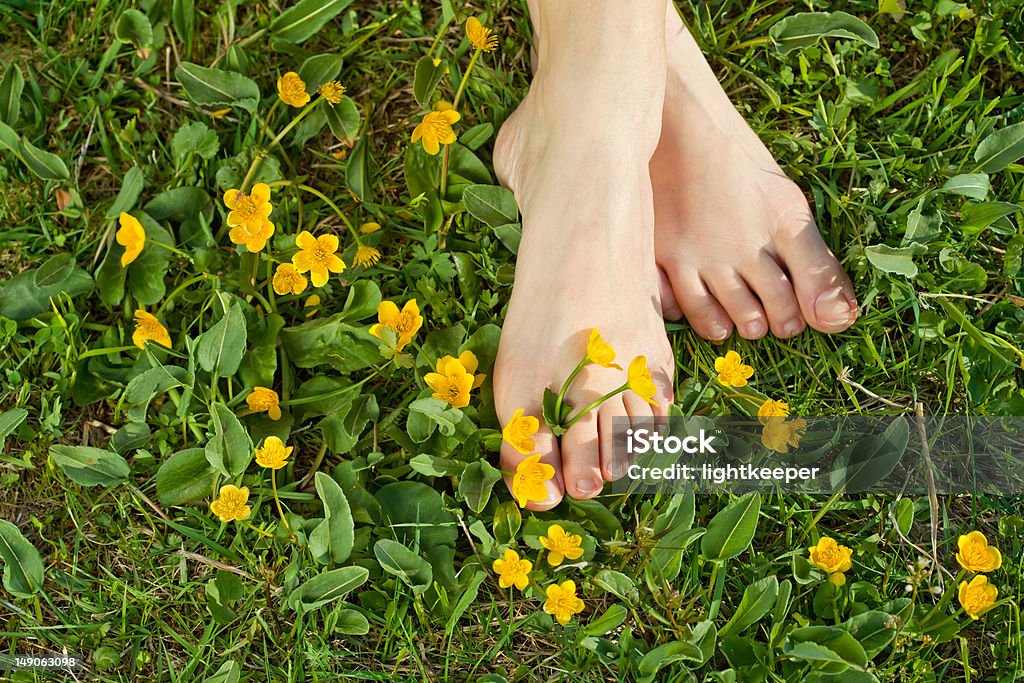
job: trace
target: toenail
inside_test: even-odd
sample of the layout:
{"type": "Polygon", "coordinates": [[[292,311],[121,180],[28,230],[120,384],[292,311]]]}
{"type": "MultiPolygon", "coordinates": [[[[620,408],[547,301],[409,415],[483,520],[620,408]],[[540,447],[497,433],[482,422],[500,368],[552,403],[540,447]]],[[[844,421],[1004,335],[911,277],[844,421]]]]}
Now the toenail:
{"type": "Polygon", "coordinates": [[[581,479],[576,481],[576,487],[578,491],[584,494],[590,494],[596,490],[596,482],[592,479],[581,479]]]}
{"type": "Polygon", "coordinates": [[[764,334],[765,328],[763,321],[759,320],[755,320],[747,324],[746,328],[749,336],[756,337],[764,334]]]}
{"type": "Polygon", "coordinates": [[[793,319],[784,324],[783,329],[784,336],[791,337],[799,334],[802,328],[802,322],[797,319],[793,319]]]}
{"type": "Polygon", "coordinates": [[[816,301],[814,307],[815,313],[821,321],[831,325],[842,325],[853,320],[853,310],[845,295],[842,287],[837,287],[820,295],[816,301]]]}
{"type": "Polygon", "coordinates": [[[618,478],[624,475],[626,470],[626,464],[624,460],[614,459],[610,466],[610,473],[614,478],[618,478]]]}
{"type": "Polygon", "coordinates": [[[710,325],[710,336],[712,340],[724,340],[728,335],[728,331],[721,323],[715,322],[710,325]]]}

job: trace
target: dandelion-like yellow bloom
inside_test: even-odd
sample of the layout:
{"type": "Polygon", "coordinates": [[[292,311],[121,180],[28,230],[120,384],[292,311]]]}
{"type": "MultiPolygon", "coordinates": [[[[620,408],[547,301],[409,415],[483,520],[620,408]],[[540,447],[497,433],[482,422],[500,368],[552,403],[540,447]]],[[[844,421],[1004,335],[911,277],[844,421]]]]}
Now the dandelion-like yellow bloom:
{"type": "Polygon", "coordinates": [[[395,350],[400,351],[413,339],[423,323],[423,319],[415,299],[410,299],[400,311],[395,303],[389,301],[382,301],[378,307],[378,323],[371,326],[369,333],[378,338],[383,338],[383,329],[392,329],[397,336],[395,350]]]}
{"type": "Polygon", "coordinates": [[[808,548],[811,562],[820,569],[830,574],[838,572],[844,573],[852,569],[852,551],[849,547],[837,544],[836,540],[826,536],[820,539],[816,546],[808,548]]]}
{"type": "Polygon", "coordinates": [[[293,450],[293,447],[286,446],[282,440],[275,436],[270,436],[265,439],[263,447],[255,449],[255,457],[256,461],[260,466],[268,469],[277,470],[283,468],[287,463],[287,461],[293,450]]]}
{"type": "Polygon", "coordinates": [[[740,355],[735,351],[729,351],[725,356],[716,358],[715,363],[715,369],[718,373],[717,379],[723,386],[730,387],[742,387],[746,385],[749,378],[753,375],[754,369],[750,366],[742,364],[740,355]]]}
{"type": "Polygon", "coordinates": [[[593,328],[590,334],[587,347],[587,355],[590,360],[601,367],[610,368],[621,370],[621,366],[613,362],[616,356],[614,349],[601,336],[597,328],[593,328]]]}
{"type": "Polygon", "coordinates": [[[581,546],[582,539],[580,535],[567,533],[560,525],[554,524],[549,526],[546,535],[542,535],[539,540],[544,548],[549,551],[547,561],[550,566],[559,566],[565,559],[574,560],[579,559],[584,552],[581,546]]]}
{"type": "Polygon", "coordinates": [[[323,99],[333,106],[340,103],[346,90],[337,80],[332,80],[318,87],[318,92],[323,99]]]}
{"type": "Polygon", "coordinates": [[[363,245],[360,245],[353,259],[354,265],[365,268],[371,267],[379,261],[381,256],[380,252],[375,248],[363,245]]]}
{"type": "Polygon", "coordinates": [[[653,400],[656,390],[656,386],[652,379],[644,356],[637,356],[631,362],[627,370],[628,384],[629,389],[635,393],[648,403],[655,406],[659,404],[653,400]]]}
{"type": "Polygon", "coordinates": [[[440,150],[440,145],[448,145],[456,142],[457,136],[451,126],[461,119],[459,113],[449,108],[444,109],[436,109],[426,114],[423,119],[414,129],[411,140],[414,143],[422,139],[423,148],[429,155],[436,155],[440,150]]]}
{"type": "Polygon", "coordinates": [[[772,417],[762,420],[763,424],[761,439],[763,445],[770,450],[783,454],[788,452],[789,447],[797,448],[806,428],[806,420],[800,418],[788,421],[783,418],[772,417]]]}
{"type": "Polygon", "coordinates": [[[225,204],[230,211],[227,216],[227,224],[230,228],[229,237],[234,244],[244,244],[250,252],[260,252],[274,233],[274,224],[268,219],[273,209],[270,200],[270,187],[264,183],[254,185],[249,195],[233,188],[226,191],[223,198],[225,204]]]}
{"type": "Polygon", "coordinates": [[[362,224],[359,229],[360,232],[364,234],[370,234],[375,232],[381,229],[381,225],[376,222],[368,222],[362,224]]]}
{"type": "Polygon", "coordinates": [[[297,270],[293,264],[286,263],[278,265],[273,280],[273,289],[279,295],[283,296],[289,294],[301,294],[306,288],[308,283],[306,278],[297,270]]]}
{"type": "Polygon", "coordinates": [[[243,521],[249,517],[251,510],[247,503],[249,496],[249,491],[247,487],[237,487],[233,485],[225,485],[220,490],[218,498],[211,503],[211,511],[219,517],[222,522],[243,521]]]}
{"type": "Polygon", "coordinates": [[[280,419],[282,414],[279,404],[279,396],[277,392],[269,388],[256,386],[246,398],[247,404],[250,410],[254,413],[266,412],[271,419],[276,421],[280,419]]]}
{"type": "Polygon", "coordinates": [[[146,233],[140,222],[134,216],[122,211],[119,216],[119,229],[115,235],[116,242],[124,247],[125,251],[120,260],[121,266],[125,267],[135,261],[143,249],[146,239],[146,233]]]}
{"type": "Polygon", "coordinates": [[[529,560],[521,559],[515,550],[507,549],[504,553],[503,559],[498,559],[493,562],[492,568],[499,576],[499,586],[506,589],[514,586],[520,590],[525,590],[529,582],[529,573],[532,569],[532,564],[529,560]]]}
{"type": "Polygon", "coordinates": [[[504,440],[514,447],[520,453],[526,455],[532,453],[536,447],[534,440],[532,436],[538,432],[540,424],[537,417],[524,415],[524,410],[520,408],[515,411],[512,417],[504,427],[502,432],[504,440]]]}
{"type": "Polygon", "coordinates": [[[760,407],[758,411],[758,417],[761,424],[767,424],[770,422],[778,422],[783,421],[772,418],[786,418],[789,414],[789,407],[786,402],[767,399],[760,407]]]}
{"type": "Polygon", "coordinates": [[[553,584],[546,589],[547,599],[544,604],[544,611],[553,616],[563,626],[569,622],[574,615],[582,612],[585,606],[582,600],[576,596],[576,585],[571,579],[560,584],[553,584]]]}
{"type": "Polygon", "coordinates": [[[310,100],[310,96],[307,92],[305,83],[296,72],[289,72],[278,78],[277,83],[277,88],[280,99],[286,104],[298,108],[304,107],[310,100]]]}
{"type": "Polygon", "coordinates": [[[134,345],[140,348],[145,348],[145,341],[152,341],[164,347],[171,348],[171,341],[170,336],[167,330],[154,315],[140,309],[135,311],[135,328],[132,339],[134,345]]]}
{"type": "Polygon", "coordinates": [[[542,455],[538,453],[530,456],[518,464],[513,478],[512,493],[520,507],[525,507],[530,502],[542,502],[547,500],[548,494],[545,482],[553,478],[555,473],[554,467],[546,463],[539,462],[542,455]]]}
{"type": "Polygon", "coordinates": [[[494,51],[498,45],[498,38],[493,33],[492,29],[484,27],[480,21],[474,17],[470,17],[466,23],[466,33],[468,38],[474,49],[480,50],[486,52],[494,51]]]}
{"type": "Polygon", "coordinates": [[[998,596],[998,588],[988,583],[986,575],[978,574],[969,583],[965,581],[959,584],[958,599],[964,610],[975,621],[993,606],[998,596]]]}
{"type": "Polygon", "coordinates": [[[329,279],[329,273],[340,273],[345,269],[345,265],[341,258],[336,255],[339,245],[338,236],[331,234],[326,234],[315,238],[309,231],[302,231],[295,239],[296,244],[301,250],[292,257],[293,264],[300,273],[309,272],[312,284],[316,287],[323,287],[329,279]]]}
{"type": "Polygon", "coordinates": [[[1001,566],[1001,552],[995,547],[989,545],[987,539],[981,531],[973,531],[958,538],[958,552],[956,556],[957,562],[966,570],[974,572],[990,572],[998,570],[1001,566]]]}

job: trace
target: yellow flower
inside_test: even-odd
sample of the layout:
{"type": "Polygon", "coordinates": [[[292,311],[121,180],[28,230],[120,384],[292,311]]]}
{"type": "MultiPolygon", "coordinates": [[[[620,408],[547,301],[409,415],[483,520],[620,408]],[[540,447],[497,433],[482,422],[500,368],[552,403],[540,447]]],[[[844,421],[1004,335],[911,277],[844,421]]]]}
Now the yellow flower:
{"type": "Polygon", "coordinates": [[[141,252],[146,240],[146,233],[140,222],[134,216],[121,211],[119,218],[120,229],[116,233],[115,238],[117,243],[125,247],[125,251],[121,258],[121,266],[124,267],[134,262],[141,252]]]}
{"type": "Polygon", "coordinates": [[[270,436],[265,439],[263,447],[255,449],[255,458],[257,463],[261,466],[268,469],[277,470],[282,468],[287,464],[287,460],[293,451],[293,447],[285,446],[284,442],[279,438],[275,436],[270,436]]]}
{"type": "Polygon", "coordinates": [[[638,356],[631,361],[627,371],[628,379],[628,387],[635,393],[651,405],[658,406],[658,404],[652,399],[656,392],[656,386],[651,378],[651,374],[647,366],[645,356],[638,356]]]}
{"type": "Polygon", "coordinates": [[[763,424],[767,424],[770,422],[779,422],[783,420],[774,420],[771,418],[786,418],[789,414],[789,405],[785,402],[768,399],[759,407],[758,414],[759,421],[763,424]]]}
{"type": "Polygon", "coordinates": [[[958,598],[964,610],[973,620],[977,620],[981,615],[992,607],[996,601],[998,594],[998,590],[996,586],[989,584],[986,576],[978,574],[969,583],[965,581],[959,585],[958,598]]]}
{"type": "Polygon", "coordinates": [[[811,562],[820,569],[830,574],[849,571],[852,567],[852,551],[849,547],[837,544],[835,540],[826,536],[820,539],[817,545],[809,548],[811,562]]]}
{"type": "Polygon", "coordinates": [[[279,396],[277,392],[266,387],[256,386],[246,398],[249,409],[254,413],[267,412],[269,417],[275,421],[281,418],[282,413],[279,404],[279,396]]]}
{"type": "Polygon", "coordinates": [[[479,20],[474,17],[470,17],[466,23],[466,33],[468,38],[474,49],[480,50],[486,52],[494,51],[497,47],[498,43],[498,39],[491,29],[484,27],[479,20]]]}
{"type": "Polygon", "coordinates": [[[542,502],[548,499],[548,494],[545,482],[553,478],[555,473],[554,467],[546,463],[540,463],[541,454],[537,453],[528,457],[519,464],[513,477],[512,494],[521,507],[525,507],[530,502],[542,502]]]}
{"type": "Polygon", "coordinates": [[[278,295],[299,294],[303,292],[307,286],[307,279],[291,264],[287,264],[278,265],[273,280],[273,289],[278,295]]]}
{"type": "Polygon", "coordinates": [[[802,418],[787,421],[783,418],[773,418],[762,419],[763,425],[761,440],[763,445],[770,450],[780,453],[786,453],[790,447],[797,448],[807,425],[806,421],[802,418]]]}
{"type": "Polygon", "coordinates": [[[136,325],[132,339],[134,345],[140,348],[145,348],[145,341],[152,341],[167,348],[171,348],[171,341],[170,336],[167,330],[154,315],[140,309],[135,312],[136,325]]]}
{"type": "Polygon", "coordinates": [[[388,301],[382,301],[378,307],[378,323],[373,325],[369,330],[370,334],[379,338],[383,338],[382,330],[386,328],[393,330],[397,336],[396,351],[400,351],[411,341],[423,324],[423,320],[415,299],[411,299],[399,310],[395,303],[388,301]]]}
{"type": "Polygon", "coordinates": [[[309,309],[306,314],[307,319],[311,317],[316,313],[316,309],[321,303],[321,299],[318,295],[314,294],[309,296],[304,303],[304,308],[309,309]]]}
{"type": "Polygon", "coordinates": [[[375,222],[368,222],[360,225],[359,231],[364,234],[370,234],[375,232],[381,229],[380,224],[375,222]]]}
{"type": "Polygon", "coordinates": [[[564,559],[575,560],[580,558],[584,552],[581,546],[582,538],[578,535],[567,533],[560,525],[554,524],[548,527],[547,534],[540,536],[540,541],[543,547],[549,551],[547,561],[550,566],[559,566],[564,559]]]}
{"type": "Polygon", "coordinates": [[[538,432],[540,424],[538,418],[531,416],[524,416],[524,410],[520,408],[515,411],[512,417],[502,430],[503,438],[520,453],[526,455],[534,451],[536,446],[532,436],[538,432]]]}
{"type": "Polygon", "coordinates": [[[414,129],[411,140],[414,144],[421,139],[424,149],[428,154],[435,155],[440,151],[440,145],[447,145],[456,142],[457,137],[451,126],[461,119],[460,115],[452,109],[436,109],[425,115],[423,119],[414,129]]]}
{"type": "Polygon", "coordinates": [[[274,232],[274,224],[268,219],[273,209],[270,200],[270,188],[264,183],[258,183],[252,189],[250,194],[246,194],[236,189],[229,189],[224,195],[223,200],[228,209],[227,224],[230,228],[229,237],[234,244],[244,244],[250,252],[260,252],[274,232]]]}
{"type": "Polygon", "coordinates": [[[616,355],[614,349],[601,336],[597,328],[593,328],[590,335],[587,347],[587,355],[590,360],[601,367],[610,368],[621,370],[621,366],[613,362],[616,355]]]}
{"type": "Polygon", "coordinates": [[[828,579],[830,583],[837,587],[842,587],[846,582],[846,578],[844,573],[840,572],[836,572],[829,575],[828,579]]]}
{"type": "Polygon", "coordinates": [[[318,92],[323,99],[333,106],[339,104],[345,92],[345,88],[336,80],[332,80],[318,87],[318,92]]]}
{"type": "Polygon", "coordinates": [[[298,108],[304,107],[310,101],[310,97],[306,90],[306,85],[296,72],[289,72],[277,79],[277,88],[280,99],[286,104],[298,108]]]}
{"type": "Polygon", "coordinates": [[[424,380],[429,387],[434,390],[433,397],[444,401],[456,408],[461,408],[469,405],[469,395],[471,390],[480,386],[485,379],[485,375],[473,375],[478,365],[478,361],[472,352],[466,351],[457,358],[447,355],[438,360],[436,364],[436,372],[426,374],[424,380]]]}
{"type": "Polygon", "coordinates": [[[973,531],[968,534],[959,536],[958,541],[958,547],[959,551],[956,555],[957,562],[966,570],[974,572],[991,572],[997,570],[1001,567],[1001,552],[995,547],[989,545],[987,539],[981,531],[973,531]]]}
{"type": "Polygon", "coordinates": [[[560,585],[556,584],[549,586],[546,590],[547,599],[544,604],[544,611],[554,616],[559,623],[564,626],[576,614],[582,612],[585,606],[582,600],[576,596],[576,586],[573,581],[567,580],[560,585]]]}
{"type": "Polygon", "coordinates": [[[746,385],[748,379],[752,376],[754,371],[752,367],[742,363],[740,355],[735,351],[728,351],[725,357],[718,357],[715,361],[715,369],[718,373],[717,379],[723,386],[730,387],[741,387],[746,385]]]}
{"type": "Polygon", "coordinates": [[[509,588],[514,585],[521,591],[525,589],[529,582],[528,574],[532,569],[532,564],[529,560],[521,559],[515,550],[507,549],[504,554],[504,558],[495,560],[492,565],[493,569],[499,576],[499,586],[503,588],[509,588]]]}
{"type": "Polygon", "coordinates": [[[251,510],[247,503],[249,495],[248,487],[239,488],[233,485],[225,485],[220,490],[219,497],[211,503],[211,511],[219,517],[222,522],[242,521],[248,518],[251,510]]]}
{"type": "Polygon", "coordinates": [[[368,268],[372,266],[378,262],[381,256],[380,252],[376,249],[368,246],[360,245],[353,260],[354,265],[361,267],[368,268]]]}
{"type": "Polygon", "coordinates": [[[307,231],[302,231],[295,239],[296,244],[301,250],[292,257],[293,264],[300,273],[310,272],[310,278],[314,287],[322,287],[328,282],[329,272],[340,273],[345,269],[345,265],[341,258],[336,255],[340,243],[336,235],[327,234],[314,238],[312,234],[307,231]]]}

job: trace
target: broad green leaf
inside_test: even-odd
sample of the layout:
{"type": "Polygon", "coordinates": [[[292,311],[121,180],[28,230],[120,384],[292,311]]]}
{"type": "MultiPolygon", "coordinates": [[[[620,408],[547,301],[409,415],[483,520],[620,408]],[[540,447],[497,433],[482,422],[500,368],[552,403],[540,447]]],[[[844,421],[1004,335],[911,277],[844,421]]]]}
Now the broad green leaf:
{"type": "Polygon", "coordinates": [[[482,459],[470,464],[464,471],[460,480],[458,490],[472,511],[479,513],[483,510],[490,498],[491,492],[494,486],[502,477],[501,472],[492,466],[487,460],[482,459]]]}
{"type": "Polygon", "coordinates": [[[749,493],[734,501],[717,513],[708,525],[707,530],[701,540],[701,552],[707,560],[720,562],[738,556],[750,545],[756,530],[761,503],[761,496],[756,493],[749,493]]]}
{"type": "Polygon", "coordinates": [[[33,145],[23,138],[21,138],[18,145],[19,156],[23,162],[35,175],[44,180],[67,180],[71,176],[63,160],[58,156],[33,145]]]}
{"type": "Polygon", "coordinates": [[[463,195],[463,201],[470,214],[492,228],[518,222],[518,208],[513,193],[506,188],[490,185],[471,185],[465,188],[463,195]]]}
{"type": "Polygon", "coordinates": [[[389,573],[397,576],[417,594],[425,592],[433,582],[433,574],[430,564],[418,554],[396,541],[389,539],[379,539],[374,546],[374,553],[383,569],[389,573]]]}
{"type": "Polygon", "coordinates": [[[134,165],[124,176],[121,187],[105,216],[107,220],[117,220],[121,212],[127,212],[133,209],[144,187],[145,177],[141,167],[134,165]]]}
{"type": "Polygon", "coordinates": [[[909,441],[909,422],[902,417],[896,417],[893,421],[881,434],[863,439],[845,448],[833,462],[830,478],[831,485],[834,490],[850,493],[864,491],[886,477],[895,467],[906,451],[909,441]]]}
{"type": "Polygon", "coordinates": [[[330,317],[307,322],[301,325],[284,328],[281,332],[281,341],[291,362],[301,368],[319,368],[326,365],[346,374],[378,364],[381,360],[377,339],[369,334],[367,325],[352,325],[343,321],[343,315],[335,315],[330,317]]]}
{"type": "Polygon", "coordinates": [[[722,628],[719,633],[723,637],[728,635],[741,633],[746,629],[754,624],[770,612],[774,606],[778,595],[779,584],[777,578],[773,575],[759,580],[747,586],[739,604],[729,621],[722,628]]]}
{"type": "Polygon", "coordinates": [[[913,256],[925,253],[928,249],[922,244],[912,244],[908,246],[897,248],[882,244],[865,247],[864,253],[870,263],[876,268],[886,273],[902,275],[912,279],[918,275],[917,265],[913,261],[913,256]]]}
{"type": "Polygon", "coordinates": [[[206,678],[202,683],[239,683],[241,675],[241,670],[238,664],[233,661],[227,661],[211,676],[206,678]]]}
{"type": "Polygon", "coordinates": [[[372,201],[372,188],[370,184],[369,165],[370,161],[369,144],[365,135],[355,144],[348,157],[346,167],[346,183],[350,191],[361,201],[372,201]]]}
{"type": "Polygon", "coordinates": [[[401,481],[388,484],[376,492],[375,496],[385,517],[384,525],[390,527],[401,542],[411,545],[418,543],[420,548],[428,548],[441,545],[454,546],[458,534],[456,521],[453,515],[445,509],[441,494],[435,489],[420,482],[412,481],[401,481]]]}
{"type": "Polygon", "coordinates": [[[459,620],[468,609],[476,603],[479,592],[479,587],[486,580],[487,576],[485,572],[476,570],[466,584],[465,588],[456,603],[453,607],[446,623],[445,632],[450,635],[454,630],[459,620]]]}
{"type": "Polygon", "coordinates": [[[417,61],[414,72],[414,82],[413,93],[418,104],[424,108],[430,108],[432,95],[448,68],[448,62],[442,59],[435,65],[434,60],[431,56],[427,55],[422,57],[417,61]]]}
{"type": "Polygon", "coordinates": [[[218,475],[217,471],[210,465],[203,448],[190,448],[175,453],[165,460],[158,470],[156,476],[156,487],[158,499],[165,506],[183,505],[211,495],[218,475]]]}
{"type": "Polygon", "coordinates": [[[340,102],[333,106],[328,103],[320,105],[321,110],[325,113],[328,125],[336,138],[342,142],[352,144],[357,138],[361,122],[361,115],[357,106],[353,100],[347,96],[343,96],[340,102]]]}
{"type": "Polygon", "coordinates": [[[922,197],[915,208],[908,215],[906,228],[901,245],[903,247],[917,243],[926,244],[934,240],[942,235],[942,226],[943,218],[941,213],[933,206],[927,203],[927,197],[922,197]]]}
{"type": "Polygon", "coordinates": [[[213,435],[205,448],[205,454],[209,463],[225,477],[233,477],[241,475],[246,469],[253,451],[253,445],[249,436],[235,414],[224,403],[216,402],[212,404],[210,413],[213,435]]]}
{"type": "Polygon", "coordinates": [[[25,270],[5,282],[0,283],[0,316],[17,321],[27,320],[52,310],[50,300],[63,294],[73,297],[91,292],[94,284],[91,276],[80,268],[74,267],[63,281],[46,287],[38,287],[35,282],[35,269],[25,270]]]}
{"type": "Polygon", "coordinates": [[[28,411],[20,408],[15,408],[0,413],[0,453],[2,453],[5,441],[28,416],[28,411]]]}
{"type": "Polygon", "coordinates": [[[134,46],[140,57],[144,59],[148,56],[153,46],[154,38],[152,26],[147,16],[140,11],[132,8],[128,8],[122,11],[114,27],[114,35],[119,41],[130,43],[134,46]]]}
{"type": "Polygon", "coordinates": [[[517,255],[522,235],[522,227],[520,223],[510,223],[492,227],[492,230],[500,242],[510,251],[517,255]]]}
{"type": "Polygon", "coordinates": [[[621,599],[629,604],[633,604],[637,601],[639,594],[633,579],[625,574],[611,569],[601,569],[590,581],[597,586],[621,599]]]}
{"type": "Polygon", "coordinates": [[[1004,170],[1007,166],[1024,157],[1024,121],[992,132],[980,142],[974,156],[980,170],[986,173],[995,173],[1004,170]]]}
{"type": "Polygon", "coordinates": [[[71,480],[82,486],[111,486],[126,481],[130,475],[130,467],[124,458],[113,452],[97,448],[85,446],[55,445],[49,448],[49,455],[71,480]]]}
{"type": "Polygon", "coordinates": [[[36,288],[48,288],[60,284],[69,278],[75,267],[74,257],[68,253],[61,253],[49,258],[34,272],[33,283],[36,288]]]}
{"type": "Polygon", "coordinates": [[[518,506],[514,501],[508,500],[499,504],[495,510],[492,528],[493,528],[494,535],[498,542],[504,544],[511,544],[522,525],[522,515],[518,506]]]}
{"type": "Polygon", "coordinates": [[[260,89],[254,81],[238,73],[205,67],[188,62],[181,62],[175,70],[176,77],[193,101],[200,105],[220,105],[237,106],[254,112],[260,98],[260,89]]]}
{"type": "Polygon", "coordinates": [[[451,407],[445,402],[435,398],[429,397],[415,400],[409,406],[410,414],[420,414],[435,424],[440,429],[441,433],[450,436],[455,433],[457,423],[462,420],[463,414],[461,410],[451,407]]]}
{"type": "Polygon", "coordinates": [[[319,32],[331,19],[351,4],[352,0],[301,0],[277,16],[270,24],[269,31],[272,37],[293,43],[300,43],[319,32]]]}
{"type": "Polygon", "coordinates": [[[408,464],[415,471],[423,476],[434,477],[438,477],[459,476],[467,466],[464,462],[452,459],[441,458],[436,456],[424,453],[416,456],[410,459],[408,464]]]}
{"type": "Polygon", "coordinates": [[[489,121],[472,127],[460,134],[458,139],[459,143],[472,151],[476,151],[490,139],[494,132],[494,126],[489,121]]]}
{"type": "Polygon", "coordinates": [[[960,174],[952,177],[944,183],[940,190],[942,192],[964,196],[979,201],[983,201],[987,196],[990,190],[990,180],[988,175],[984,173],[972,173],[968,174],[960,174]]]}
{"type": "Polygon", "coordinates": [[[175,32],[183,43],[190,48],[193,39],[195,24],[195,15],[194,0],[173,0],[171,15],[172,22],[175,32]]]}
{"type": "Polygon", "coordinates": [[[193,122],[182,125],[176,132],[171,141],[171,146],[176,168],[181,169],[189,165],[192,159],[198,157],[208,160],[214,158],[219,150],[219,142],[216,132],[208,128],[203,122],[193,122]]]}
{"type": "Polygon", "coordinates": [[[626,608],[621,605],[613,603],[605,611],[601,616],[590,621],[584,629],[584,633],[589,636],[599,636],[604,635],[619,627],[625,620],[628,614],[626,608]]]}
{"type": "Polygon", "coordinates": [[[45,578],[43,562],[39,553],[14,524],[0,518],[0,558],[4,562],[3,585],[7,591],[19,597],[30,597],[40,591],[45,578]]]}
{"type": "Polygon", "coordinates": [[[840,663],[855,669],[861,669],[867,664],[868,658],[863,647],[850,633],[839,627],[831,626],[808,626],[793,630],[789,635],[782,651],[791,656],[808,661],[831,662],[840,663]]]}
{"type": "Polygon", "coordinates": [[[319,496],[324,505],[325,518],[316,531],[324,528],[329,551],[328,556],[320,561],[330,560],[337,564],[345,562],[351,553],[354,541],[354,522],[349,504],[341,487],[332,477],[318,471],[315,476],[315,485],[319,496]]]}
{"type": "Polygon", "coordinates": [[[851,634],[864,649],[868,660],[872,659],[884,650],[896,637],[895,618],[889,613],[877,610],[872,610],[855,615],[839,626],[851,634]]]}
{"type": "Polygon", "coordinates": [[[220,295],[222,304],[226,305],[227,310],[220,320],[198,337],[197,344],[197,358],[200,365],[205,371],[215,374],[219,377],[231,377],[237,372],[246,350],[247,332],[246,323],[240,304],[236,301],[227,306],[227,297],[220,295]]]}
{"type": "Polygon", "coordinates": [[[20,115],[20,102],[25,82],[24,77],[19,67],[12,61],[5,70],[0,85],[0,121],[10,126],[15,126],[20,115]]]}
{"type": "MultiPolygon", "coordinates": [[[[140,304],[147,306],[156,304],[162,300],[166,292],[165,276],[169,267],[171,252],[154,244],[156,241],[174,248],[175,244],[173,234],[142,210],[134,210],[131,214],[139,220],[147,235],[147,243],[138,257],[127,268],[127,286],[140,304]]],[[[110,248],[116,254],[119,260],[124,248],[114,242],[110,248]]]]}
{"type": "Polygon", "coordinates": [[[133,422],[146,422],[148,407],[153,398],[168,391],[172,388],[182,386],[187,383],[191,384],[192,378],[188,376],[187,370],[181,367],[161,365],[147,370],[132,378],[126,387],[123,398],[124,402],[128,407],[127,415],[129,420],[133,422]]]}
{"type": "Polygon", "coordinates": [[[877,35],[865,22],[845,12],[809,12],[799,13],[781,20],[770,29],[769,34],[779,53],[785,54],[793,50],[808,47],[815,44],[823,38],[842,38],[856,40],[877,49],[880,44],[877,35]]]}
{"type": "Polygon", "coordinates": [[[379,287],[373,280],[363,279],[354,282],[350,285],[344,306],[338,319],[352,322],[364,320],[369,317],[376,314],[382,298],[379,287]]]}
{"type": "Polygon", "coordinates": [[[1024,210],[1020,205],[1006,202],[983,202],[976,204],[971,204],[964,207],[961,212],[961,222],[960,229],[967,235],[977,235],[1004,216],[1009,216],[1024,210]]]}
{"type": "Polygon", "coordinates": [[[351,566],[323,572],[315,576],[294,590],[289,594],[288,601],[289,606],[296,610],[309,611],[323,606],[338,599],[366,582],[369,576],[369,571],[363,567],[351,566]]]}
{"type": "Polygon", "coordinates": [[[339,634],[360,636],[368,633],[370,629],[370,625],[367,618],[360,612],[354,609],[340,609],[335,615],[335,625],[334,632],[339,634]]]}
{"type": "Polygon", "coordinates": [[[699,662],[703,660],[703,654],[700,648],[693,643],[685,641],[672,641],[656,647],[647,653],[639,662],[639,672],[645,676],[652,676],[665,667],[683,661],[699,662]]]}
{"type": "MultiPolygon", "coordinates": [[[[315,93],[320,86],[337,78],[343,66],[343,59],[340,54],[326,53],[312,56],[306,59],[298,70],[298,74],[305,84],[309,94],[315,93]]],[[[319,106],[330,108],[329,104],[325,103],[319,106]]]]}

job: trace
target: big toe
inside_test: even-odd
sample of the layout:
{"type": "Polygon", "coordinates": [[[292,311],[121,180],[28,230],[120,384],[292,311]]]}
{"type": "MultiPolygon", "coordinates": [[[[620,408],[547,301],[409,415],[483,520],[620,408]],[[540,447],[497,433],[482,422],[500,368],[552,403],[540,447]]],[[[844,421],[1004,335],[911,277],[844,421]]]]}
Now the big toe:
{"type": "MultiPolygon", "coordinates": [[[[541,428],[533,437],[536,453],[541,454],[540,462],[550,465],[554,468],[554,477],[544,482],[547,496],[543,501],[531,500],[524,506],[528,509],[536,511],[544,511],[555,507],[563,498],[564,482],[562,460],[557,440],[541,421],[541,428]]],[[[524,454],[508,443],[503,441],[501,448],[500,461],[502,471],[507,473],[504,477],[505,483],[515,497],[514,477],[519,465],[533,454],[524,454]]],[[[533,415],[540,416],[539,408],[533,415]]]]}
{"type": "Polygon", "coordinates": [[[857,319],[858,307],[851,281],[838,261],[822,240],[813,222],[808,222],[791,239],[781,240],[778,246],[779,254],[790,274],[804,319],[816,330],[828,333],[838,332],[848,328],[857,319]]]}

